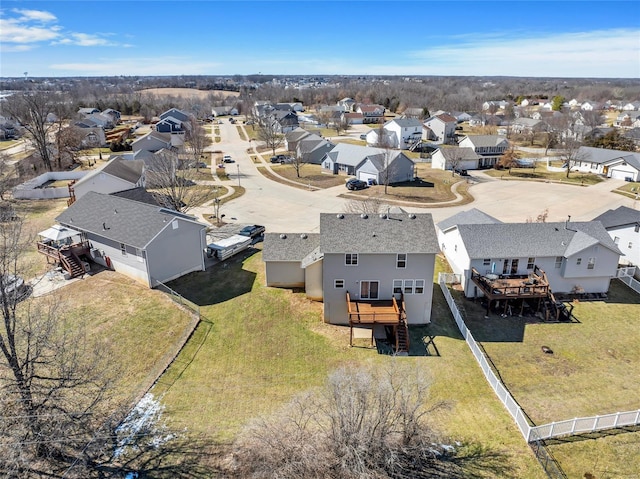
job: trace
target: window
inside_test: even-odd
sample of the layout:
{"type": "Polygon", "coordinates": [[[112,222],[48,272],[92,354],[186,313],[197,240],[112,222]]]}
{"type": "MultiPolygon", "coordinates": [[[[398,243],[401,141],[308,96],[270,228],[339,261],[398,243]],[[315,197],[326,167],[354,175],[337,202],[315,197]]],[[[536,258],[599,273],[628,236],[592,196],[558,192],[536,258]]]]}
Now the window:
{"type": "Polygon", "coordinates": [[[484,259],[483,260],[483,265],[485,266],[489,266],[491,262],[490,258],[486,258],[484,259]]]}
{"type": "Polygon", "coordinates": [[[420,280],[415,280],[415,294],[423,294],[424,292],[424,288],[425,280],[419,279],[420,280]]]}
{"type": "Polygon", "coordinates": [[[334,282],[334,288],[337,289],[343,289],[344,287],[344,279],[335,279],[334,282]]]}
{"type": "Polygon", "coordinates": [[[628,243],[628,248],[630,248],[631,250],[633,243],[631,242],[628,243]]]}
{"type": "Polygon", "coordinates": [[[361,281],[360,288],[360,299],[378,299],[379,281],[361,281]]]}
{"type": "Polygon", "coordinates": [[[614,238],[614,242],[617,246],[619,244],[620,238],[616,236],[614,238]]]}
{"type": "Polygon", "coordinates": [[[120,248],[122,255],[123,255],[127,256],[126,247],[124,243],[120,243],[120,248]]]}
{"type": "Polygon", "coordinates": [[[530,269],[534,269],[535,265],[535,258],[533,257],[529,257],[527,263],[527,269],[532,270],[530,269]]]}
{"type": "Polygon", "coordinates": [[[596,258],[592,257],[588,260],[587,270],[588,269],[594,269],[596,260],[596,258]]]}
{"type": "Polygon", "coordinates": [[[353,266],[358,265],[358,254],[356,253],[348,253],[346,254],[345,255],[345,264],[347,265],[351,265],[353,266]]]}
{"type": "Polygon", "coordinates": [[[640,233],[640,224],[636,224],[634,230],[634,232],[638,233],[639,231],[640,233]]]}
{"type": "Polygon", "coordinates": [[[399,268],[406,268],[407,258],[407,254],[403,253],[399,253],[401,254],[397,254],[397,258],[396,267],[399,268]]]}
{"type": "Polygon", "coordinates": [[[144,254],[142,250],[143,249],[136,248],[136,255],[139,262],[144,262],[144,254]]]}
{"type": "Polygon", "coordinates": [[[393,294],[401,294],[403,290],[403,280],[393,280],[393,294]]]}
{"type": "Polygon", "coordinates": [[[457,245],[458,244],[454,245],[454,251],[457,252],[457,245]]]}
{"type": "Polygon", "coordinates": [[[581,260],[581,258],[577,258],[576,263],[577,265],[581,265],[582,258],[581,260]]]}
{"type": "Polygon", "coordinates": [[[413,294],[413,284],[414,284],[413,280],[405,280],[404,282],[404,286],[403,291],[404,289],[404,294],[413,294]]]}
{"type": "Polygon", "coordinates": [[[563,259],[564,258],[560,256],[555,258],[555,267],[556,269],[561,268],[563,259]]]}

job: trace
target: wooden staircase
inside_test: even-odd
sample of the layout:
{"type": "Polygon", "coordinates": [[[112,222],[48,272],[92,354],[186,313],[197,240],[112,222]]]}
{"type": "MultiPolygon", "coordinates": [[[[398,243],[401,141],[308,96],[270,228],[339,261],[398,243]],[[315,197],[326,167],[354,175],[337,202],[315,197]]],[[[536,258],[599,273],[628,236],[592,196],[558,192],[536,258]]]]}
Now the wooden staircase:
{"type": "Polygon", "coordinates": [[[81,276],[85,273],[83,264],[81,260],[71,251],[67,250],[68,251],[60,251],[60,261],[65,270],[69,273],[72,278],[79,276],[81,276]]]}
{"type": "Polygon", "coordinates": [[[396,328],[396,342],[395,355],[408,355],[410,343],[409,336],[408,326],[406,320],[406,309],[404,300],[404,296],[405,295],[401,294],[400,301],[400,311],[399,320],[398,324],[396,328]]]}

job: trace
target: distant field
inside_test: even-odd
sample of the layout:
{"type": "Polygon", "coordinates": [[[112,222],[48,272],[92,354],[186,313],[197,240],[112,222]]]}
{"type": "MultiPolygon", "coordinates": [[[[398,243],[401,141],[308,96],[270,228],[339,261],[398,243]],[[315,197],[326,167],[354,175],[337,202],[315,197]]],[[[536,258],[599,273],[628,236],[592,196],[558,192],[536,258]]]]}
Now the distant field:
{"type": "Polygon", "coordinates": [[[205,99],[210,95],[222,95],[226,97],[232,96],[236,98],[239,94],[238,92],[215,90],[200,90],[188,88],[154,88],[150,89],[145,89],[140,92],[144,94],[149,94],[157,96],[168,96],[198,99],[205,99]]]}

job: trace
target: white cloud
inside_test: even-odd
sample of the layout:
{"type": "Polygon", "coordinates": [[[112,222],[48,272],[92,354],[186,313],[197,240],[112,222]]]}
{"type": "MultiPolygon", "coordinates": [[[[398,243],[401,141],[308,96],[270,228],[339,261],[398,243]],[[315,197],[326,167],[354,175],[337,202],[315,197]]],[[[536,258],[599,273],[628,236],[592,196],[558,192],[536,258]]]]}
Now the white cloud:
{"type": "Polygon", "coordinates": [[[5,43],[19,44],[30,43],[34,43],[55,40],[60,34],[60,28],[56,26],[47,27],[33,26],[22,24],[15,19],[0,19],[0,42],[5,43]]]}
{"type": "Polygon", "coordinates": [[[22,9],[13,9],[12,11],[20,15],[20,17],[16,20],[25,22],[30,21],[37,21],[43,23],[54,22],[57,20],[56,16],[49,12],[45,11],[22,9]]]}
{"type": "MultiPolygon", "coordinates": [[[[478,36],[462,43],[443,45],[412,52],[413,64],[424,74],[463,75],[489,75],[567,77],[640,77],[640,29],[614,29],[578,33],[542,34],[532,37],[505,34],[500,38],[478,36]]],[[[402,67],[405,72],[412,69],[409,64],[402,67]]]]}

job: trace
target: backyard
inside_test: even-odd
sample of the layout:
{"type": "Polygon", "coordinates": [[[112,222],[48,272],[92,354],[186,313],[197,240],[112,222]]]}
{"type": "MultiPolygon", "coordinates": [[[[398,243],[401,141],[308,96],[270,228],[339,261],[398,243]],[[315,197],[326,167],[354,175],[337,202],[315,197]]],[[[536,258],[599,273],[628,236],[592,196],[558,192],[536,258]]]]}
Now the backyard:
{"type": "MultiPolygon", "coordinates": [[[[613,279],[607,299],[598,301],[576,301],[572,303],[575,320],[571,322],[547,323],[532,317],[502,316],[493,313],[485,320],[485,309],[478,303],[459,297],[458,303],[463,306],[465,322],[491,359],[507,387],[534,423],[538,425],[577,417],[592,416],[639,409],[640,383],[629,378],[636,377],[640,366],[640,351],[637,347],[640,339],[636,318],[640,317],[640,296],[618,280],[613,279]],[[549,347],[554,353],[545,355],[541,346],[549,347]]],[[[596,477],[628,477],[640,468],[640,433],[633,432],[628,434],[596,434],[576,439],[553,441],[552,451],[569,477],[581,477],[586,472],[597,473],[596,477]],[[630,459],[620,464],[615,458],[623,456],[630,459]]]]}
{"type": "MultiPolygon", "coordinates": [[[[321,304],[307,300],[302,292],[264,287],[264,269],[260,251],[254,250],[205,272],[191,274],[171,283],[172,288],[200,306],[204,319],[185,349],[152,391],[162,396],[168,413],[175,425],[215,438],[222,445],[230,443],[249,420],[257,416],[275,412],[296,393],[321,385],[330,371],[344,364],[382,364],[395,359],[365,347],[349,347],[349,328],[325,324],[321,318],[321,304]]],[[[429,423],[447,438],[479,444],[501,457],[511,468],[510,477],[543,478],[544,474],[510,418],[489,387],[457,330],[442,295],[436,290],[432,324],[412,329],[412,358],[401,359],[423,365],[433,377],[431,392],[433,404],[441,404],[429,417],[429,423]]]]}

